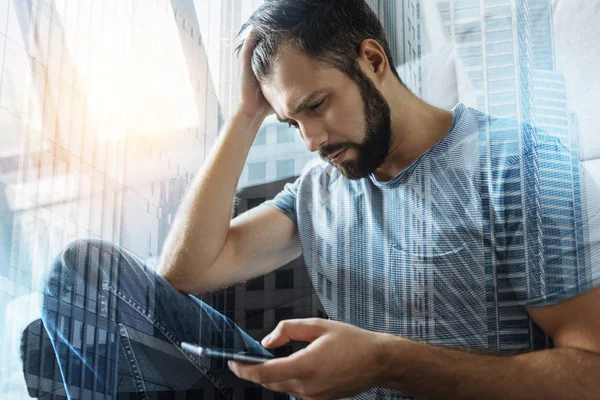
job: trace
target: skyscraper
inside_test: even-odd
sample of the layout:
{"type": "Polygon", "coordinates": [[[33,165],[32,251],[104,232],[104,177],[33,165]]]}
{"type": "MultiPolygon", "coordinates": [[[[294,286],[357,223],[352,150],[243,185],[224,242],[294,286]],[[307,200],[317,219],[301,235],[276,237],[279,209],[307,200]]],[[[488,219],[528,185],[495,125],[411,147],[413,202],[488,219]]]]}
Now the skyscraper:
{"type": "MultiPolygon", "coordinates": [[[[28,323],[39,317],[38,289],[41,276],[53,258],[70,241],[79,237],[103,238],[128,249],[154,266],[184,189],[191,180],[217,136],[218,118],[217,94],[208,65],[207,49],[220,39],[217,35],[202,37],[202,31],[211,32],[211,20],[202,20],[208,13],[193,6],[216,6],[217,1],[186,2],[159,0],[138,9],[127,3],[75,2],[4,2],[1,8],[0,41],[7,50],[3,63],[2,87],[0,97],[2,164],[0,175],[1,248],[6,250],[0,259],[0,357],[4,360],[0,369],[0,389],[4,398],[27,397],[27,391],[50,392],[63,390],[60,375],[52,361],[52,349],[48,346],[22,355],[28,361],[21,367],[19,349],[22,340],[30,346],[42,344],[43,328],[40,323],[23,332],[28,323]],[[23,375],[29,387],[23,385],[23,375]]],[[[109,335],[101,322],[88,320],[79,300],[72,308],[56,310],[57,323],[71,324],[74,344],[84,356],[96,336],[102,347],[109,335]]],[[[88,397],[90,377],[82,374],[80,382],[81,397],[88,397]]],[[[97,359],[98,368],[107,369],[108,359],[97,359]]]]}
{"type": "MultiPolygon", "coordinates": [[[[532,243],[527,236],[522,236],[523,250],[508,254],[509,262],[519,263],[525,258],[531,263],[535,257],[543,256],[564,267],[560,276],[550,272],[540,284],[568,285],[576,277],[567,275],[564,271],[577,271],[566,267],[577,265],[578,256],[570,255],[560,258],[551,255],[561,253],[562,246],[577,248],[577,242],[581,243],[583,233],[572,224],[581,220],[579,176],[576,136],[570,132],[564,78],[554,70],[554,51],[550,2],[546,0],[527,1],[523,0],[489,0],[484,2],[467,0],[436,1],[477,94],[477,107],[493,117],[480,126],[480,135],[486,145],[486,158],[491,160],[488,179],[503,173],[501,165],[494,164],[494,155],[511,156],[532,145],[537,149],[529,160],[536,165],[524,165],[511,172],[517,181],[524,182],[526,169],[535,169],[543,201],[552,201],[552,219],[571,221],[571,225],[558,229],[550,226],[548,220],[530,219],[527,230],[544,232],[544,244],[532,243]],[[556,147],[557,140],[562,146],[556,147]],[[566,186],[562,182],[572,182],[566,186]]],[[[506,338],[489,338],[497,343],[508,343],[512,334],[530,336],[535,340],[547,340],[529,323],[512,319],[509,309],[499,311],[505,318],[494,321],[493,317],[487,322],[500,328],[498,332],[506,332],[506,338]]],[[[513,200],[512,206],[528,210],[532,209],[531,199],[524,196],[513,200]]],[[[534,290],[532,286],[517,285],[514,290],[521,291],[534,290]]],[[[502,293],[490,293],[488,297],[497,300],[502,293]]],[[[511,277],[511,270],[501,271],[511,277]]]]}
{"type": "Polygon", "coordinates": [[[406,86],[414,93],[419,96],[421,95],[422,84],[421,67],[420,63],[421,57],[421,26],[420,1],[410,0],[389,1],[385,0],[371,0],[367,2],[379,18],[385,31],[396,68],[406,86]]]}

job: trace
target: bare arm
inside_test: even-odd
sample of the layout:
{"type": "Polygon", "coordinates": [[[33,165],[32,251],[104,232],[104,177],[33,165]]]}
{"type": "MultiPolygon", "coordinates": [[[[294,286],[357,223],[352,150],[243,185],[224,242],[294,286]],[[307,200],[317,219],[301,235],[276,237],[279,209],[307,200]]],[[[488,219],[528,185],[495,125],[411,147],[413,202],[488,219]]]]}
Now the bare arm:
{"type": "Polygon", "coordinates": [[[395,337],[391,338],[386,348],[393,361],[389,364],[378,385],[399,390],[408,395],[426,399],[564,399],[597,399],[600,362],[600,354],[572,347],[555,348],[512,356],[499,356],[479,354],[417,342],[395,337]]]}
{"type": "Polygon", "coordinates": [[[198,293],[208,291],[251,279],[268,273],[300,256],[301,250],[296,226],[290,219],[277,209],[266,205],[261,205],[240,215],[231,222],[228,239],[217,261],[201,275],[193,276],[189,283],[194,288],[189,292],[198,293]]]}
{"type": "Polygon", "coordinates": [[[409,395],[425,398],[454,399],[594,399],[598,398],[598,387],[600,380],[600,340],[598,334],[600,326],[600,287],[586,293],[551,306],[528,309],[530,316],[554,341],[555,348],[521,354],[514,356],[498,356],[477,354],[410,341],[389,335],[388,345],[382,346],[384,356],[390,363],[381,363],[384,367],[381,382],[382,386],[398,389],[409,395]]]}
{"type": "Polygon", "coordinates": [[[160,272],[173,286],[182,291],[189,292],[195,289],[190,283],[200,277],[204,271],[214,264],[223,250],[229,233],[233,200],[237,183],[250,147],[262,121],[248,119],[242,116],[236,116],[228,122],[208,158],[187,192],[179,208],[161,256],[160,272]]]}
{"type": "Polygon", "coordinates": [[[200,292],[241,281],[276,268],[279,261],[284,263],[294,255],[300,254],[294,223],[278,211],[266,206],[230,221],[235,189],[253,141],[265,117],[273,111],[265,99],[250,67],[250,60],[256,41],[252,32],[242,48],[242,62],[244,66],[242,74],[241,103],[239,108],[225,126],[212,151],[183,199],[168,237],[160,260],[159,271],[174,287],[183,292],[200,292]],[[260,257],[263,263],[259,264],[260,257]]]}

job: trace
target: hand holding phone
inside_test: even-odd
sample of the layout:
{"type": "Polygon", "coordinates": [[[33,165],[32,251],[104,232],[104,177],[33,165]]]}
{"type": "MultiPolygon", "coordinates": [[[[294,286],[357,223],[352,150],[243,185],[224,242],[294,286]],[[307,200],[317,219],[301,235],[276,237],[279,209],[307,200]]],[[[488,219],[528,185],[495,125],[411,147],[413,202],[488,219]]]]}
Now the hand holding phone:
{"type": "Polygon", "coordinates": [[[202,347],[188,342],[182,342],[181,347],[183,350],[201,356],[205,356],[217,358],[221,358],[227,360],[232,360],[238,362],[257,364],[255,363],[263,363],[274,358],[273,356],[258,353],[244,352],[236,353],[202,347]]]}

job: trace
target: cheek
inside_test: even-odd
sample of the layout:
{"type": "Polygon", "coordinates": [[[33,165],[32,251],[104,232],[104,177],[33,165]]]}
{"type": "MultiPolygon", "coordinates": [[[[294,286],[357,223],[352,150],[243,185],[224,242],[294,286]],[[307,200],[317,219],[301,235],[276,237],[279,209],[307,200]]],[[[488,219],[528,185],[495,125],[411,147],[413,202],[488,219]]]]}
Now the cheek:
{"type": "Polygon", "coordinates": [[[338,143],[343,141],[347,141],[357,143],[362,142],[365,132],[365,122],[362,108],[362,104],[359,106],[352,104],[348,104],[344,107],[329,110],[325,119],[327,128],[333,143],[338,143]]]}
{"type": "Polygon", "coordinates": [[[351,105],[351,107],[348,111],[348,121],[352,123],[352,131],[354,136],[358,135],[359,136],[363,136],[366,130],[366,124],[363,103],[361,102],[356,102],[351,105]]]}

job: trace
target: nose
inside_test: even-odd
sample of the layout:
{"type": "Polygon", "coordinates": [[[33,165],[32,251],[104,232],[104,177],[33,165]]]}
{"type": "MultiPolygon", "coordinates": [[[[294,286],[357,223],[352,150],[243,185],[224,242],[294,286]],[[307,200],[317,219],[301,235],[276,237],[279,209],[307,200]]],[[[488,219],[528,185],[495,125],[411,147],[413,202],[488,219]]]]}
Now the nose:
{"type": "Polygon", "coordinates": [[[307,149],[311,152],[315,152],[323,145],[327,143],[328,137],[326,131],[321,124],[316,121],[310,121],[308,122],[300,123],[300,129],[302,136],[305,141],[307,149]]]}

